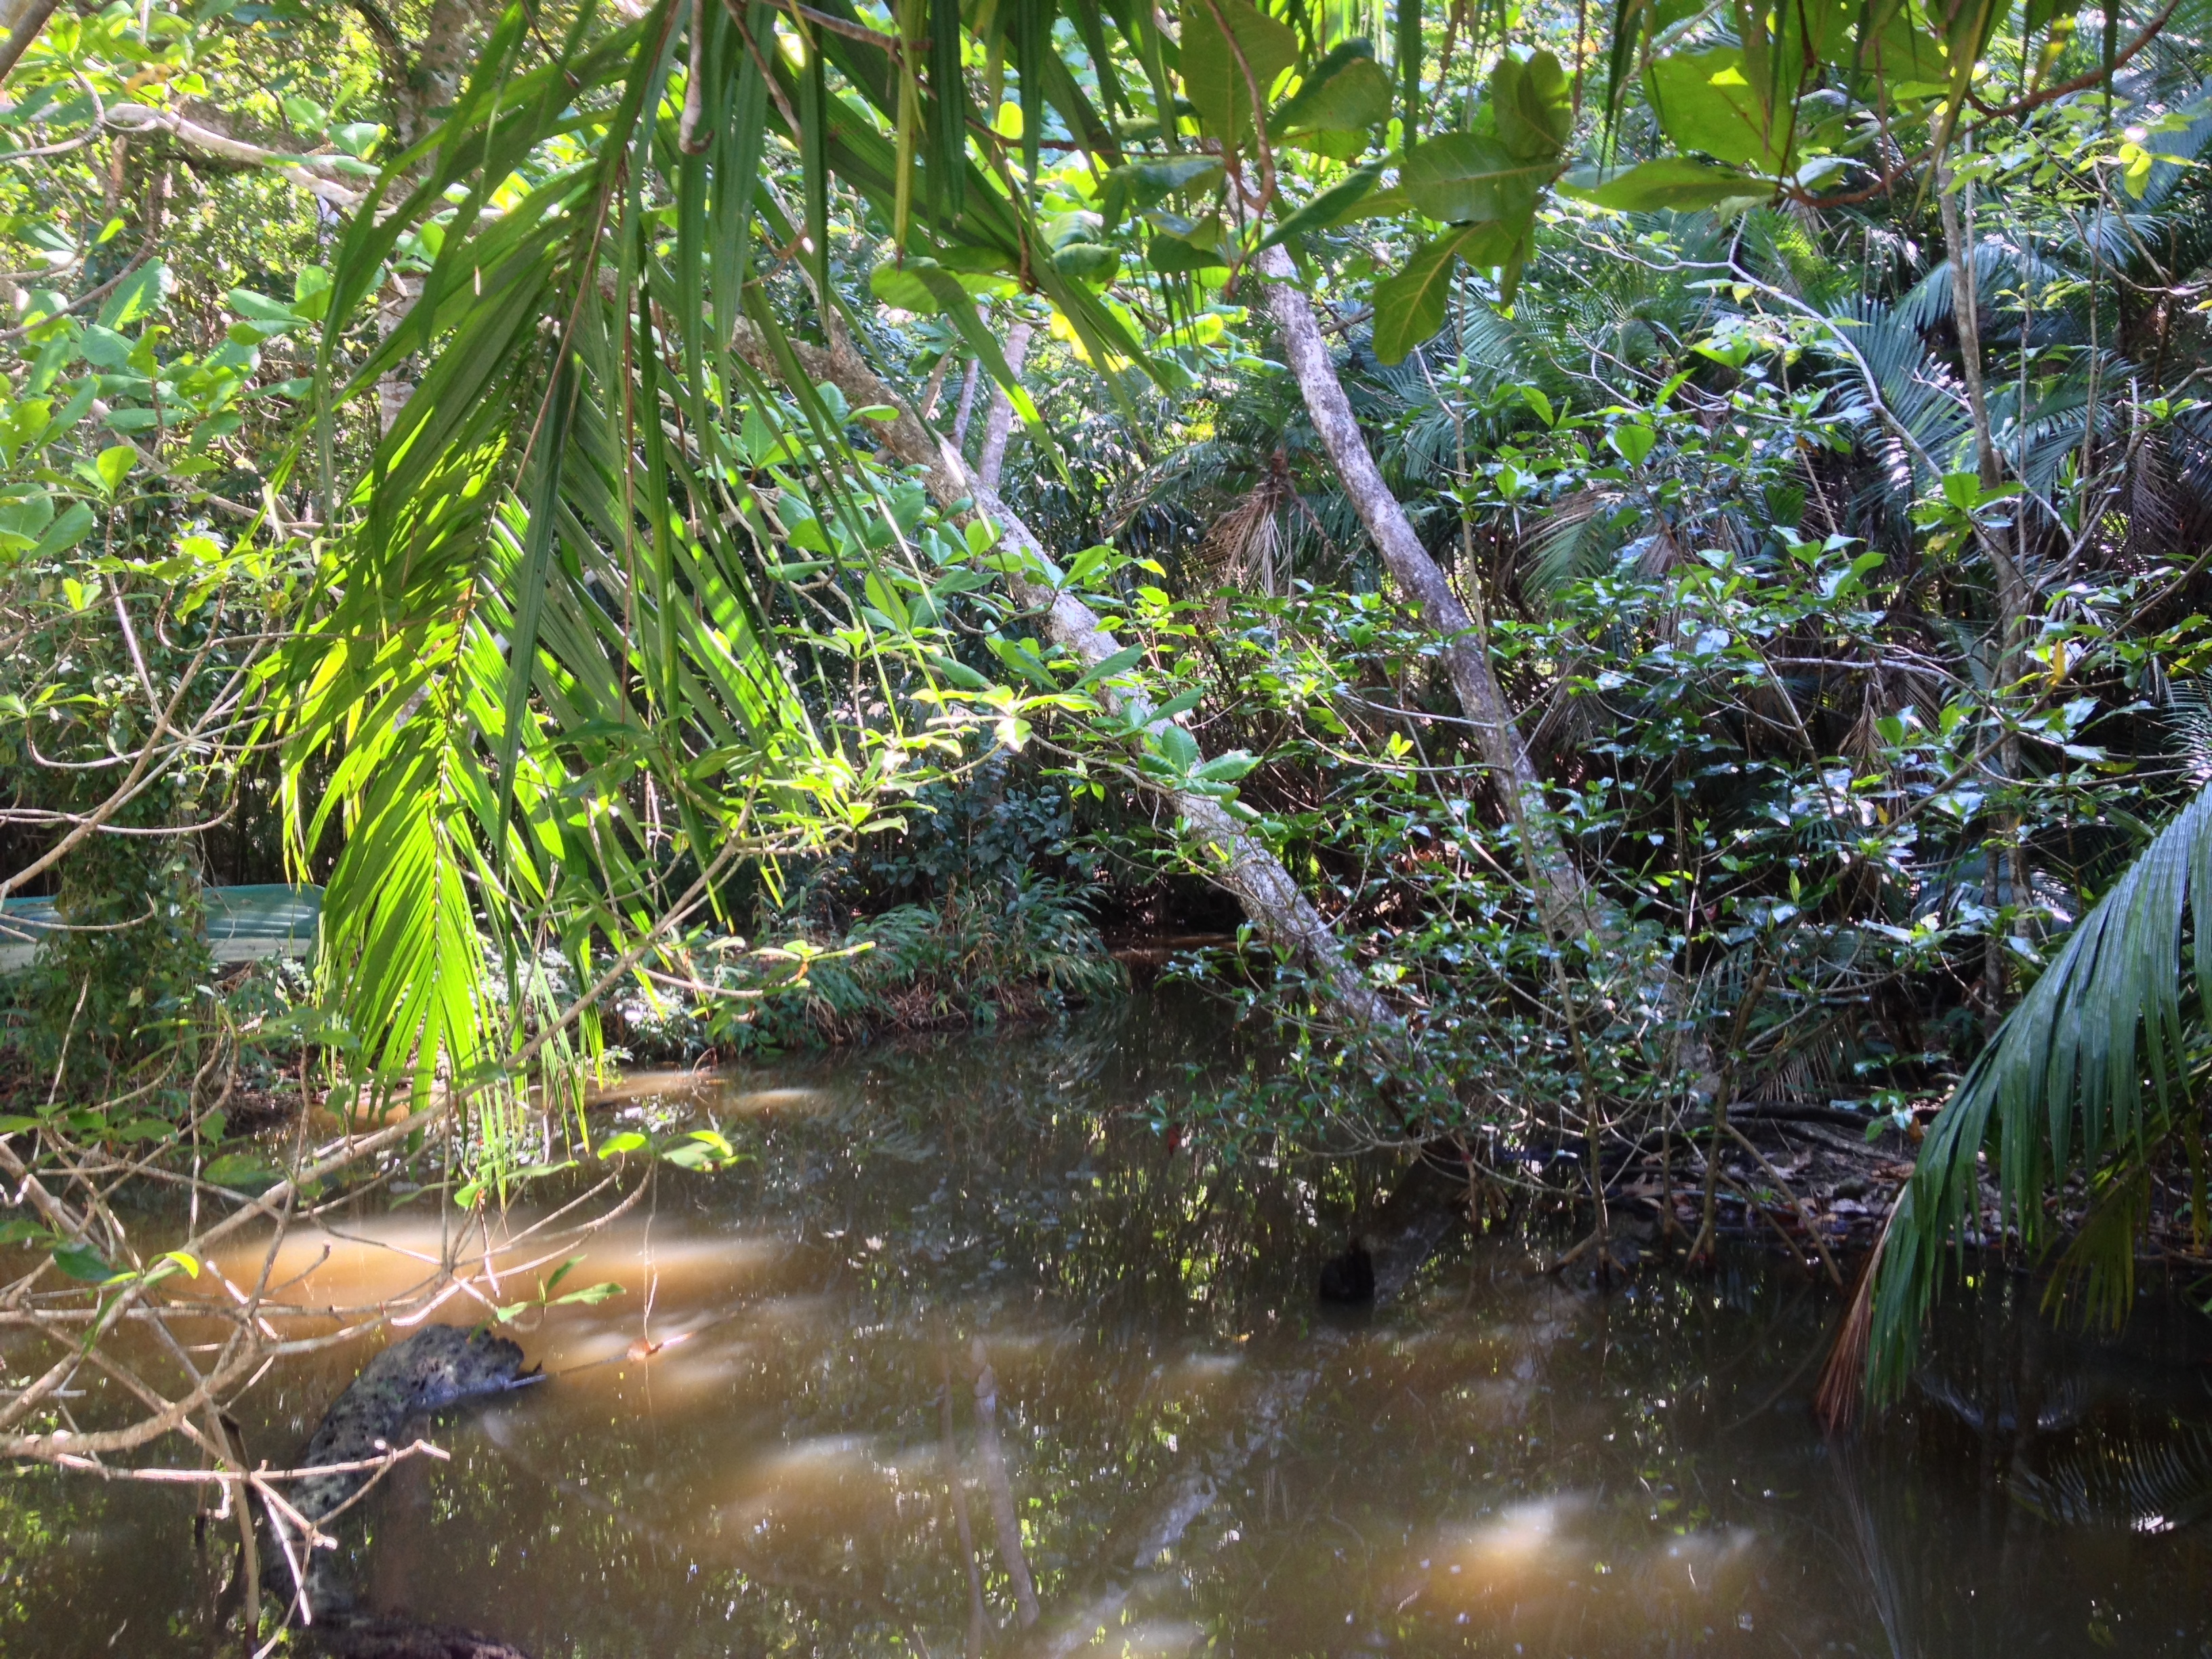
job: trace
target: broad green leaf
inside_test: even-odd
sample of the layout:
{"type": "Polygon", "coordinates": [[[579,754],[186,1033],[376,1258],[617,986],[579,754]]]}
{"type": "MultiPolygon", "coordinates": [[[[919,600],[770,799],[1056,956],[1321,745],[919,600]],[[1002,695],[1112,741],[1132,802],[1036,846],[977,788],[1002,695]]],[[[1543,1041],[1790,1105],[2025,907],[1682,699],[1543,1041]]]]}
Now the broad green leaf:
{"type": "Polygon", "coordinates": [[[1013,256],[997,249],[965,246],[955,246],[937,249],[933,256],[938,263],[948,270],[963,274],[981,275],[1016,272],[1019,268],[1018,262],[1013,256]]]}
{"type": "Polygon", "coordinates": [[[1394,186],[1366,195],[1350,208],[1339,213],[1337,218],[1340,223],[1396,216],[1412,210],[1413,205],[1407,191],[1401,186],[1394,186]]]}
{"type": "Polygon", "coordinates": [[[1516,156],[1498,138],[1462,131],[1431,138],[1420,144],[1401,168],[1401,185],[1416,210],[1433,219],[1456,223],[1496,221],[1518,225],[1529,220],[1540,190],[1557,174],[1557,163],[1548,156],[1531,161],[1516,156]]]}
{"type": "Polygon", "coordinates": [[[1645,73],[1649,95],[1668,138],[1682,149],[1698,152],[1719,161],[1777,171],[1790,145],[1791,113],[1786,102],[1771,116],[1762,95],[1747,77],[1745,55],[1740,49],[1723,47],[1698,52],[1673,53],[1654,58],[1645,73]]]}
{"type": "Polygon", "coordinates": [[[606,1138],[599,1144],[596,1153],[602,1159],[643,1149],[649,1145],[647,1139],[643,1133],[628,1130],[606,1138]]]}
{"type": "Polygon", "coordinates": [[[1574,117],[1572,82],[1557,59],[1549,51],[1515,48],[1502,55],[1492,79],[1491,107],[1498,138],[1513,155],[1527,161],[1550,161],[1559,155],[1571,134],[1574,117]]]}
{"type": "Polygon", "coordinates": [[[1363,39],[1340,44],[1321,62],[1294,94],[1270,115],[1269,131],[1273,137],[1286,140],[1319,133],[1360,133],[1387,120],[1391,112],[1393,88],[1389,76],[1375,61],[1370,44],[1363,39]]]}
{"type": "Polygon", "coordinates": [[[119,489],[124,480],[139,462],[138,451],[130,444],[120,444],[103,449],[94,464],[98,476],[111,496],[119,489]]]}
{"type": "Polygon", "coordinates": [[[1323,229],[1338,222],[1372,191],[1380,172],[1379,167],[1362,167],[1282,219],[1261,246],[1264,250],[1292,236],[1323,229]]]}
{"type": "Polygon", "coordinates": [[[1208,269],[1226,268],[1226,256],[1211,248],[1200,246],[1179,236],[1163,234],[1155,236],[1147,246],[1147,260],[1153,269],[1163,273],[1194,272],[1208,269]]]}
{"type": "Polygon", "coordinates": [[[1078,240],[1064,246],[1054,252],[1051,260],[1055,270],[1074,280],[1096,284],[1111,282],[1120,270],[1121,252],[1111,246],[1078,240]]]}
{"type": "Polygon", "coordinates": [[[1288,26],[1260,12],[1247,0],[1184,0],[1181,9],[1181,68],[1185,90],[1205,131],[1235,149],[1254,131],[1253,112],[1255,102],[1264,107],[1277,78],[1296,63],[1298,54],[1297,35],[1288,26]]]}
{"type": "Polygon", "coordinates": [[[555,1299],[555,1305],[597,1305],[624,1293],[624,1287],[617,1282],[605,1281],[580,1290],[567,1293],[555,1299]]]}
{"type": "Polygon", "coordinates": [[[1560,192],[1616,211],[1638,213],[1664,210],[1689,211],[1711,207],[1719,202],[1771,195],[1772,182],[1686,155],[1647,161],[1606,181],[1563,183],[1560,192]]]}
{"type": "Polygon", "coordinates": [[[118,372],[129,368],[134,343],[116,330],[94,323],[85,328],[78,342],[80,350],[86,360],[100,368],[118,372]]]}
{"type": "Polygon", "coordinates": [[[1522,257],[1522,237],[1508,227],[1489,224],[1462,228],[1422,246],[1397,274],[1376,285],[1373,347],[1381,361],[1395,365],[1443,327],[1454,273],[1462,258],[1470,264],[1515,271],[1522,257]]]}
{"type": "Polygon", "coordinates": [[[100,325],[119,331],[151,316],[159,309],[168,275],[167,268],[160,260],[150,260],[120,283],[102,305],[97,320],[100,325]]]}
{"type": "Polygon", "coordinates": [[[993,683],[984,676],[955,659],[939,653],[930,653],[927,659],[932,667],[941,676],[963,690],[975,692],[987,692],[992,689],[993,683]]]}
{"type": "Polygon", "coordinates": [[[1630,467],[1638,466],[1647,459],[1656,443],[1657,433],[1650,427],[1637,422],[1615,428],[1607,436],[1607,442],[1630,467]]]}
{"type": "Polygon", "coordinates": [[[33,559],[54,556],[72,548],[91,532],[98,520],[89,507],[80,501],[72,503],[51,526],[32,550],[29,556],[33,559]]]}
{"type": "MultiPolygon", "coordinates": [[[[1951,59],[1942,42],[1917,24],[1905,0],[1877,1],[1861,26],[1856,55],[1859,72],[1877,96],[1894,100],[1934,96],[1948,89],[1952,79],[1951,59]]],[[[2038,0],[2029,0],[2027,31],[2032,34],[2041,24],[2038,18],[2038,0]]],[[[2055,9],[2051,16],[2064,15],[2055,9]]]]}
{"type": "Polygon", "coordinates": [[[348,122],[330,128],[328,137],[350,155],[359,159],[367,159],[385,135],[385,129],[378,124],[365,122],[348,122]]]}
{"type": "Polygon", "coordinates": [[[206,1163],[201,1172],[201,1179],[215,1186],[252,1194],[266,1190],[283,1178],[280,1171],[258,1153],[240,1152],[223,1155],[206,1163]]]}
{"type": "Polygon", "coordinates": [[[297,326],[303,319],[289,307],[243,287],[231,289],[225,296],[225,304],[246,321],[267,333],[279,332],[297,326]]]}
{"type": "Polygon", "coordinates": [[[1131,213],[1156,206],[1171,194],[1185,191],[1200,196],[1212,190],[1224,177],[1224,165],[1218,157],[1200,155],[1151,162],[1124,164],[1108,172],[1101,195],[1101,210],[1109,230],[1131,213]]]}
{"type": "Polygon", "coordinates": [[[877,299],[888,306],[922,315],[936,314],[940,309],[939,299],[922,276],[920,259],[911,259],[903,264],[890,259],[875,266],[870,275],[870,289],[877,299]]]}
{"type": "Polygon", "coordinates": [[[118,1270],[106,1261],[96,1250],[83,1243],[73,1243],[58,1248],[53,1252],[53,1261],[67,1277],[86,1283],[103,1284],[116,1277],[118,1270]]]}
{"type": "Polygon", "coordinates": [[[1202,760],[1202,753],[1195,739],[1190,732],[1181,726],[1170,724],[1158,727],[1153,737],[1153,743],[1158,752],[1178,774],[1187,775],[1202,760]]]}
{"type": "Polygon", "coordinates": [[[326,268],[311,264],[301,266],[295,274],[293,310],[297,316],[310,320],[319,320],[325,313],[333,289],[331,277],[326,268]]]}
{"type": "Polygon", "coordinates": [[[1074,683],[1079,690],[1123,672],[1142,661],[1146,654],[1146,647],[1140,645],[1124,647],[1090,668],[1074,683]]]}
{"type": "Polygon", "coordinates": [[[1227,751],[1206,760],[1192,769],[1192,775],[1200,781],[1216,783],[1232,782],[1248,774],[1258,765],[1258,760],[1248,752],[1240,750],[1227,751]]]}

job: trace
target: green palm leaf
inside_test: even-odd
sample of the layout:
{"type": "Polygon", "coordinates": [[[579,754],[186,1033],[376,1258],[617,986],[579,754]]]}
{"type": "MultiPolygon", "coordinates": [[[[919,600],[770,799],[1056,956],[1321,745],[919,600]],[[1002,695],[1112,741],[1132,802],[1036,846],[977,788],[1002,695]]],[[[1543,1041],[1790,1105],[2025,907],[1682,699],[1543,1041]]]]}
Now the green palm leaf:
{"type": "MultiPolygon", "coordinates": [[[[1878,1399],[1902,1388],[1954,1239],[1974,1224],[1980,1207],[1980,1154],[1990,1152],[2004,1221],[2032,1250],[2049,1235],[2045,1195],[2074,1169],[2141,1163],[2177,1120],[2176,1091],[2187,1064],[2184,987],[2194,978],[2196,1021],[2212,1025],[2212,929],[2197,912],[2212,898],[2212,789],[2206,790],[2159,835],[2069,937],[2061,951],[1982,1051],[1931,1126],[1892,1223],[1874,1289],[1868,1382],[1878,1399]]],[[[2135,1240],[2129,1228],[2116,1246],[2131,1253],[2135,1240]]]]}

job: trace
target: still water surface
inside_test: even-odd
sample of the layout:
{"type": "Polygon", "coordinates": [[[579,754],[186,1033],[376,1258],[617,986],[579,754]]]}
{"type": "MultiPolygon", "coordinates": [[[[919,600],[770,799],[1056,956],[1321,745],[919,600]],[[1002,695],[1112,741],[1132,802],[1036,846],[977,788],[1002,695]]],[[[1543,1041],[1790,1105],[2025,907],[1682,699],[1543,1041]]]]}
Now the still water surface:
{"type": "MultiPolygon", "coordinates": [[[[1838,1655],[2212,1654],[2212,1324],[2173,1300],[2148,1299],[2123,1351],[2100,1355],[2006,1310],[2017,1286],[1952,1310],[1918,1401],[1848,1444],[1824,1444],[1807,1407],[1832,1299],[1782,1265],[1747,1255],[1710,1278],[1656,1273],[1609,1295],[1535,1275],[1521,1237],[1458,1238],[1370,1323],[1330,1322],[1313,1304],[1314,1272],[1380,1197],[1382,1168],[1215,1166],[1204,1146],[1158,1133],[1194,1060],[1227,1062],[1216,1012],[1140,1000],[1054,1028],[947,1038],[725,1075],[702,1090],[639,1081],[605,1110],[716,1124],[751,1160],[711,1177],[664,1168],[644,1200],[593,1242],[569,1283],[621,1282],[623,1296],[525,1320],[520,1340],[554,1380],[433,1428],[452,1462],[410,1463],[389,1482],[354,1566],[372,1605],[493,1633],[545,1659],[733,1655],[1838,1655]]],[[[0,1483],[0,1654],[206,1654],[215,1568],[194,1547],[189,1498],[34,1472],[0,1483]]],[[[295,1240],[287,1266],[343,1304],[412,1281],[437,1224],[378,1204],[329,1236],[295,1240]]],[[[250,1446],[280,1461],[300,1445],[365,1356],[355,1348],[271,1374],[240,1406],[250,1446]]]]}

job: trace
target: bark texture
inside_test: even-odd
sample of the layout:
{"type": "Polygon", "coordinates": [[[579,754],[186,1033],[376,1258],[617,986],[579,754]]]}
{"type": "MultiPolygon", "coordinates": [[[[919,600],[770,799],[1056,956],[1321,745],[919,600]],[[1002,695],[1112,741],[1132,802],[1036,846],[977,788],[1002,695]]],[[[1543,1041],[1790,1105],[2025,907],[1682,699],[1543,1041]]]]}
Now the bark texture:
{"type": "MultiPolygon", "coordinates": [[[[982,482],[994,490],[999,489],[1013,420],[1013,409],[1005,390],[994,381],[981,446],[975,471],[982,482]]],[[[1013,375],[1019,378],[1024,368],[1027,350],[1035,330],[1028,321],[1017,321],[1009,331],[1003,349],[1006,364],[1013,375]]]]}
{"type": "MultiPolygon", "coordinates": [[[[1401,1024],[1386,1000],[1361,976],[1332,931],[1279,860],[1213,798],[1180,790],[1168,792],[1212,878],[1236,896],[1261,934],[1309,965],[1355,1022],[1382,1035],[1398,1032],[1401,1024]]],[[[842,338],[833,349],[793,343],[800,365],[811,377],[836,384],[852,406],[894,405],[902,410],[896,421],[875,428],[888,451],[902,462],[923,467],[933,498],[948,510],[963,501],[994,526],[1009,548],[1048,565],[1052,562],[1032,531],[968,465],[955,447],[915,417],[849,343],[842,338]]],[[[1093,612],[1072,593],[1010,574],[1007,586],[1017,602],[1036,613],[1048,636],[1088,666],[1105,661],[1121,647],[1093,612]]],[[[1099,692],[1119,714],[1150,723],[1152,705],[1139,688],[1109,680],[1099,692]]],[[[736,344],[765,374],[780,375],[776,357],[750,325],[741,325],[736,344]]]]}
{"type": "Polygon", "coordinates": [[[43,28],[56,7],[58,0],[7,0],[0,7],[0,27],[6,29],[5,40],[0,40],[0,81],[3,81],[43,28]]]}
{"type": "Polygon", "coordinates": [[[1445,665],[1504,808],[1519,827],[1538,896],[1555,931],[1576,936],[1590,931],[1598,922],[1586,884],[1547,822],[1543,784],[1527,753],[1509,704],[1492,671],[1473,617],[1419,539],[1378,468],[1358,426],[1310,302],[1285,251],[1278,246],[1260,255],[1255,267],[1267,282],[1267,301],[1311,420],[1349,496],[1392,577],[1419,606],[1425,621],[1443,638],[1445,665]]]}

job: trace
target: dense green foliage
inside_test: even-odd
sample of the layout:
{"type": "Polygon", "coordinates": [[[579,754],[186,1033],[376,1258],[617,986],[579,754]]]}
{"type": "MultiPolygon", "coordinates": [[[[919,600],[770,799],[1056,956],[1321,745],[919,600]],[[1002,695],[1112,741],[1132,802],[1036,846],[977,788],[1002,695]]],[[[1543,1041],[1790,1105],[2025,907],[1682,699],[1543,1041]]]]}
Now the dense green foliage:
{"type": "Polygon", "coordinates": [[[1118,986],[1106,932],[1243,933],[1190,969],[1276,1022],[1282,1057],[1218,1103],[1224,1127],[1313,1146],[1453,1137],[1499,1185],[1579,1188],[1604,1253],[1607,1182],[1656,1142],[1685,1147],[1711,1197],[1726,1111],[1748,1102],[1932,1130],[1866,1298],[1879,1379],[1894,1383],[1955,1242],[2044,1245],[2087,1199],[2069,1267],[2109,1312],[2146,1229],[2207,1241],[2201,1076],[2212,1042],[2204,944],[2180,946],[2211,819],[2185,802],[2206,776],[2212,404],[2203,398],[2212,13],[2187,3],[2081,27],[2065,4],[1559,9],[981,5],[326,8],[283,3],[55,11],[7,75],[0,224],[13,306],[0,425],[0,744],[10,785],[0,893],[52,892],[64,925],[9,993],[10,1158],[84,1188],[18,1232],[77,1282],[24,1316],[115,1319],[194,1259],[140,1261],[99,1182],[161,1163],[217,1201],[322,1189],[356,1158],[436,1153],[465,1204],[603,1154],[587,1117],[547,1113],[607,1053],[684,1059],[1047,1009],[1118,986]],[[311,994],[280,1015],[213,972],[198,936],[198,881],[243,873],[327,888],[311,994]],[[219,1144],[292,1076],[386,1127],[326,1158],[219,1144]]]}

